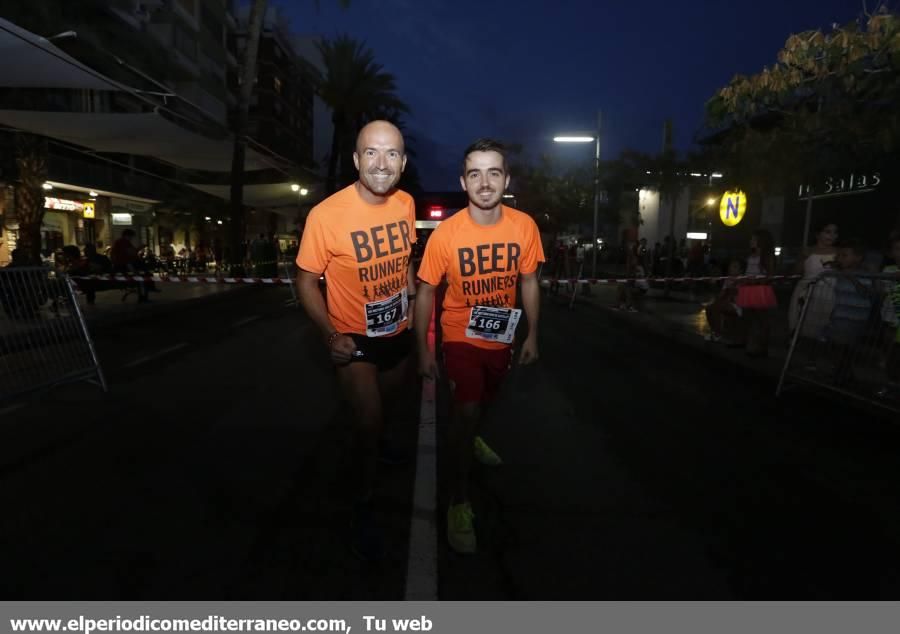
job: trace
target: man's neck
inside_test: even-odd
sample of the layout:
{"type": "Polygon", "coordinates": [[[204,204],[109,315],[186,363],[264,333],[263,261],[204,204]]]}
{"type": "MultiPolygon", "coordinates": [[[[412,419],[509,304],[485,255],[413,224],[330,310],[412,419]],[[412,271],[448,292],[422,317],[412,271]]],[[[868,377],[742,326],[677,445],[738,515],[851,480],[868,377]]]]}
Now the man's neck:
{"type": "Polygon", "coordinates": [[[496,224],[502,219],[502,205],[499,204],[493,208],[488,210],[478,207],[470,202],[468,208],[468,212],[472,220],[477,224],[487,226],[496,224]]]}
{"type": "Polygon", "coordinates": [[[356,190],[361,199],[365,202],[372,205],[379,205],[385,203],[393,190],[387,194],[382,196],[374,193],[363,185],[359,180],[355,184],[356,190]]]}

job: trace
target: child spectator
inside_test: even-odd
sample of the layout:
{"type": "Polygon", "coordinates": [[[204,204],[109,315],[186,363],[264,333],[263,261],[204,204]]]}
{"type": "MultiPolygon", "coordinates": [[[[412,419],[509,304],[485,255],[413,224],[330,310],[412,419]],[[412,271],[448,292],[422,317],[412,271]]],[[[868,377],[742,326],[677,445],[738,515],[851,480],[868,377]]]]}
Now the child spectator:
{"type": "Polygon", "coordinates": [[[737,284],[735,278],[742,274],[741,261],[732,259],[729,263],[727,272],[729,279],[724,280],[718,297],[704,309],[710,329],[710,333],[704,337],[708,341],[730,344],[735,337],[726,337],[726,333],[731,334],[737,330],[738,321],[741,317],[743,310],[735,303],[737,298],[737,284]]]}
{"type": "Polygon", "coordinates": [[[835,262],[838,273],[834,285],[834,305],[829,323],[826,329],[826,336],[833,345],[837,362],[834,378],[835,385],[843,385],[853,378],[852,359],[870,321],[873,304],[877,292],[872,279],[863,268],[863,262],[866,254],[865,249],[859,240],[852,239],[839,243],[835,262]]]}

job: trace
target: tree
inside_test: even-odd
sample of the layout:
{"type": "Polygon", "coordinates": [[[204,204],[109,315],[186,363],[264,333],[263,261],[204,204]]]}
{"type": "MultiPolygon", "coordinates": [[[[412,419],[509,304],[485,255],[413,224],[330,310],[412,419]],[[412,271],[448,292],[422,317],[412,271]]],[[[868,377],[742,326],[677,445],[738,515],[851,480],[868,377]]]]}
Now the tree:
{"type": "Polygon", "coordinates": [[[234,141],[231,174],[230,196],[229,251],[227,258],[233,267],[239,267],[243,260],[242,245],[245,235],[246,222],[243,204],[243,192],[246,149],[246,132],[249,116],[249,104],[255,81],[257,69],[257,53],[267,6],[269,0],[253,0],[248,21],[248,34],[241,60],[241,71],[237,109],[234,118],[234,141]]]}
{"type": "Polygon", "coordinates": [[[326,192],[331,193],[337,190],[337,170],[342,160],[348,164],[352,155],[354,139],[353,132],[370,120],[383,118],[397,122],[402,114],[409,112],[408,106],[396,95],[396,81],[393,75],[384,71],[383,66],[375,62],[373,52],[363,43],[346,36],[340,36],[333,40],[326,40],[317,44],[325,69],[325,75],[319,87],[320,98],[332,109],[333,134],[326,181],[326,192]]]}
{"type": "Polygon", "coordinates": [[[794,185],[820,172],[851,166],[862,167],[893,159],[900,144],[900,112],[895,105],[900,102],[900,18],[883,4],[874,12],[841,27],[836,24],[828,35],[818,30],[791,35],[777,57],[777,63],[752,76],[736,76],[706,104],[707,125],[719,131],[713,138],[713,149],[729,166],[730,175],[763,186],[794,185]]]}
{"type": "Polygon", "coordinates": [[[19,184],[17,188],[15,206],[19,230],[18,247],[26,252],[31,263],[40,265],[41,235],[41,226],[45,212],[44,203],[45,192],[43,186],[47,177],[47,140],[42,137],[24,133],[17,133],[15,140],[16,165],[19,184]]]}
{"type": "MultiPolygon", "coordinates": [[[[241,58],[241,73],[237,108],[233,121],[234,145],[231,172],[228,257],[233,266],[239,266],[243,259],[241,249],[246,230],[246,220],[244,212],[243,199],[244,172],[246,152],[246,133],[249,116],[249,105],[256,78],[258,50],[269,0],[253,0],[248,20],[247,40],[241,58]]],[[[349,7],[349,0],[339,0],[342,7],[349,7]]]]}

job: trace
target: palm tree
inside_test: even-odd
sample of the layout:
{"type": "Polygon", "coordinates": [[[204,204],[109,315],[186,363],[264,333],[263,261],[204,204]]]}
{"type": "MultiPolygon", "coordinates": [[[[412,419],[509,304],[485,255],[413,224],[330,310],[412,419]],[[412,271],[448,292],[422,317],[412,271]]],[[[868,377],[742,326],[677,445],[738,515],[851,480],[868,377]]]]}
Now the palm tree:
{"type": "Polygon", "coordinates": [[[333,40],[319,42],[318,47],[326,72],[319,88],[320,97],[332,109],[333,135],[325,189],[330,193],[336,191],[337,177],[337,168],[341,160],[348,161],[352,152],[353,130],[362,126],[367,121],[382,117],[397,122],[401,115],[409,111],[408,107],[396,94],[396,81],[393,75],[383,70],[383,66],[374,62],[374,52],[363,43],[346,36],[340,36],[333,40]]]}
{"type": "MultiPolygon", "coordinates": [[[[229,245],[230,254],[228,258],[232,264],[238,264],[242,261],[241,246],[245,231],[245,218],[243,204],[244,167],[246,151],[246,132],[249,116],[249,105],[257,70],[257,54],[269,0],[253,0],[249,16],[247,41],[241,60],[242,73],[236,114],[233,127],[234,137],[234,146],[231,173],[229,245]]],[[[345,8],[350,5],[350,0],[338,0],[340,5],[345,8]]],[[[319,0],[315,0],[315,6],[319,7],[319,0]]]]}
{"type": "Polygon", "coordinates": [[[230,199],[229,249],[228,260],[234,267],[242,263],[241,245],[245,231],[245,218],[243,202],[244,168],[246,152],[246,140],[245,136],[249,117],[249,104],[256,77],[258,48],[265,16],[269,0],[253,0],[248,22],[248,35],[241,61],[241,78],[236,115],[234,119],[234,143],[231,172],[230,199]]]}
{"type": "Polygon", "coordinates": [[[45,210],[43,185],[47,176],[47,141],[44,137],[18,132],[15,137],[15,160],[20,185],[17,189],[15,201],[16,218],[19,225],[18,247],[26,252],[31,263],[40,265],[41,227],[45,210]]]}

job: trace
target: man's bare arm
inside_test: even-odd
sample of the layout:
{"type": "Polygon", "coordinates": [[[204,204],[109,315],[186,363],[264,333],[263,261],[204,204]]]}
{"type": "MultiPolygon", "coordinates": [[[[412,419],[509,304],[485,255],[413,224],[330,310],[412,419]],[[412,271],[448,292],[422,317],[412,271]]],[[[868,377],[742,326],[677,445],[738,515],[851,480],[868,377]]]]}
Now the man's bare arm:
{"type": "Polygon", "coordinates": [[[429,348],[427,340],[436,287],[420,280],[417,296],[415,322],[419,325],[415,330],[417,346],[417,356],[419,360],[419,371],[422,376],[436,379],[438,375],[434,354],[429,348]]]}
{"type": "Polygon", "coordinates": [[[529,331],[520,354],[519,361],[522,365],[526,365],[537,360],[539,355],[537,344],[540,300],[539,283],[536,271],[532,273],[520,275],[520,283],[522,295],[522,301],[528,322],[529,331]]]}
{"type": "Polygon", "coordinates": [[[325,300],[319,288],[320,275],[303,270],[299,270],[296,280],[296,285],[301,305],[314,323],[319,329],[325,339],[337,331],[331,322],[327,310],[325,300]]]}
{"type": "Polygon", "coordinates": [[[408,328],[414,328],[416,323],[419,323],[415,311],[417,297],[416,290],[416,275],[414,263],[410,260],[408,268],[407,291],[410,298],[409,303],[407,320],[408,318],[408,328]]]}
{"type": "Polygon", "coordinates": [[[536,273],[520,275],[520,280],[523,306],[528,322],[529,329],[528,338],[532,338],[536,339],[538,333],[539,313],[540,300],[539,281],[536,273]]]}

